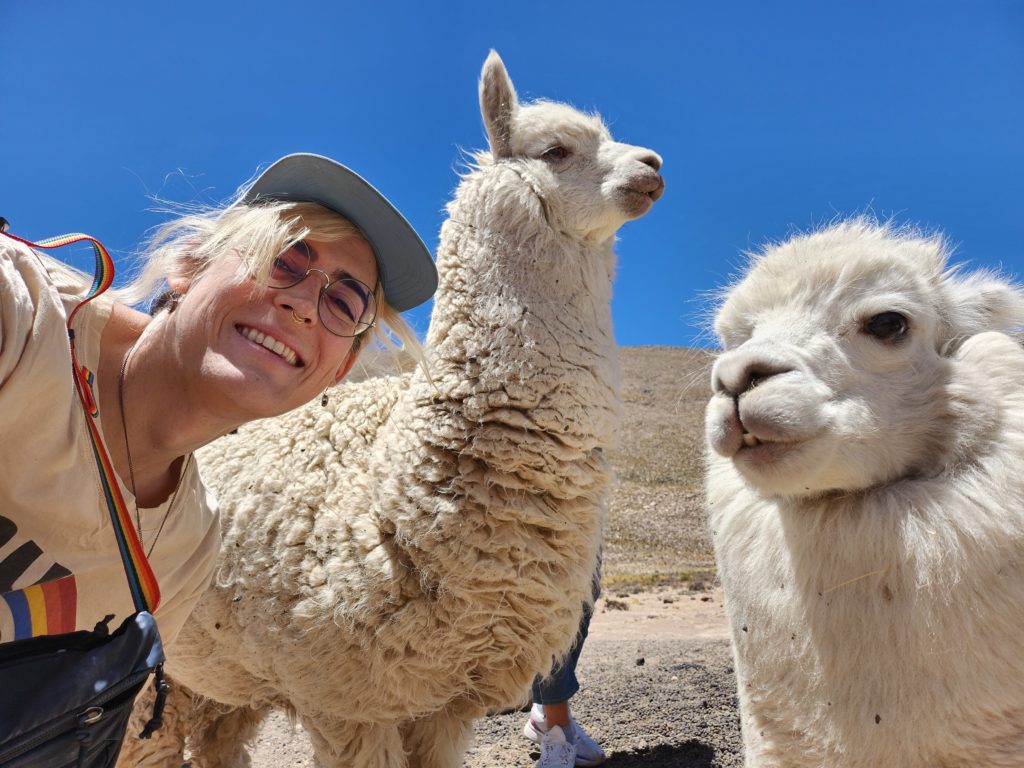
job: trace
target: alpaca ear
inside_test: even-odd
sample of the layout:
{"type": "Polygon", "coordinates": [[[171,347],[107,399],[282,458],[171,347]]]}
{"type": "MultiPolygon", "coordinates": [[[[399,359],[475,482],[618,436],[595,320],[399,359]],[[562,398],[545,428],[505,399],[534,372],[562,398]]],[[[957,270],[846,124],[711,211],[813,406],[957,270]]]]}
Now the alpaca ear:
{"type": "Polygon", "coordinates": [[[492,50],[483,66],[479,86],[481,112],[488,136],[492,154],[495,160],[511,157],[511,136],[512,122],[518,103],[516,93],[502,61],[496,51],[492,50]]]}
{"type": "Polygon", "coordinates": [[[980,273],[946,280],[946,289],[950,304],[950,320],[957,336],[969,336],[986,331],[1014,332],[1024,328],[1024,290],[1008,283],[991,274],[980,273]]]}

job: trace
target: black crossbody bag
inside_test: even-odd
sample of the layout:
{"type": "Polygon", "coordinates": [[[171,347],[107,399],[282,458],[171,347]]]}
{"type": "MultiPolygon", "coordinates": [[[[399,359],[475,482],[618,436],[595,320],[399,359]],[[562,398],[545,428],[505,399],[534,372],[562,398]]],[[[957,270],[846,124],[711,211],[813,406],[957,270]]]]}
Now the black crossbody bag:
{"type": "MultiPolygon", "coordinates": [[[[67,322],[74,380],[84,411],[99,475],[99,489],[106,500],[136,611],[111,634],[103,621],[94,630],[23,638],[0,644],[0,768],[113,768],[118,758],[135,698],[151,675],[155,675],[157,695],[153,716],[139,737],[147,738],[160,726],[167,685],[162,676],[164,653],[156,623],[151,613],[159,602],[159,589],[120,492],[97,425],[98,414],[88,381],[90,374],[77,363],[71,322],[79,308],[108,288],[113,278],[113,263],[103,245],[86,235],[74,234],[32,243],[6,233],[6,222],[0,218],[0,234],[35,248],[54,248],[80,241],[91,242],[96,258],[96,277],[90,292],[70,314],[67,322]]],[[[42,589],[46,585],[34,585],[4,596],[29,606],[34,596],[30,591],[42,589]]]]}

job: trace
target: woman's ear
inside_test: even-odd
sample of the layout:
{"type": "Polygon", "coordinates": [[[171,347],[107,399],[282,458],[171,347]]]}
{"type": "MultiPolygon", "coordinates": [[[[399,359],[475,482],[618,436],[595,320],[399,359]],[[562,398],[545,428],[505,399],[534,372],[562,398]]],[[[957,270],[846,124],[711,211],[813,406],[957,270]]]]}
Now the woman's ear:
{"type": "Polygon", "coordinates": [[[186,293],[202,271],[200,262],[193,259],[185,259],[184,261],[176,265],[174,270],[167,276],[167,282],[170,289],[175,293],[182,295],[186,293]]]}
{"type": "Polygon", "coordinates": [[[185,276],[178,273],[167,276],[167,282],[171,292],[180,296],[185,294],[190,287],[193,280],[192,276],[185,276]]]}
{"type": "Polygon", "coordinates": [[[204,261],[187,254],[180,255],[167,278],[167,282],[170,289],[175,294],[184,295],[203,271],[205,266],[204,261]]]}

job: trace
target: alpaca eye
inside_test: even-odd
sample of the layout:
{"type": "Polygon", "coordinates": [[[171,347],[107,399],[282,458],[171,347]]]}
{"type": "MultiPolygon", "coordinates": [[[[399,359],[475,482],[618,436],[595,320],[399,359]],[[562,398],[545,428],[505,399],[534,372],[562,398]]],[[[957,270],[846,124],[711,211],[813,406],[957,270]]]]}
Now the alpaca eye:
{"type": "Polygon", "coordinates": [[[560,145],[556,145],[544,151],[541,155],[542,159],[548,162],[558,162],[564,160],[569,157],[571,153],[570,150],[560,145]]]}
{"type": "Polygon", "coordinates": [[[882,341],[898,341],[906,335],[909,325],[906,317],[899,312],[883,312],[872,317],[864,324],[864,332],[882,341]]]}

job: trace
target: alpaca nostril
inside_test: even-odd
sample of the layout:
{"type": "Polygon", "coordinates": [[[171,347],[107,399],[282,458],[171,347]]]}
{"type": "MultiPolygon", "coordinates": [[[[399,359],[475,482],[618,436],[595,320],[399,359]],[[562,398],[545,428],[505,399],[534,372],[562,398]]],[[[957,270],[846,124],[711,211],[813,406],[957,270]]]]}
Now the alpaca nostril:
{"type": "Polygon", "coordinates": [[[770,377],[772,374],[767,372],[755,369],[756,370],[751,370],[748,376],[746,390],[752,389],[760,383],[770,377]]]}
{"type": "Polygon", "coordinates": [[[752,364],[742,374],[739,379],[736,394],[738,395],[748,392],[773,377],[791,371],[791,368],[766,364],[752,364]]]}
{"type": "Polygon", "coordinates": [[[734,397],[738,397],[750,391],[775,376],[792,371],[793,367],[774,361],[766,361],[761,355],[757,355],[758,359],[753,359],[748,355],[740,353],[726,355],[719,359],[714,371],[712,385],[715,392],[734,397]]]}

